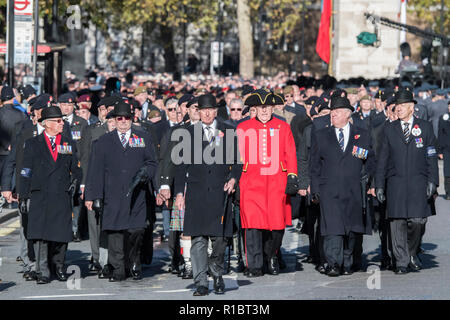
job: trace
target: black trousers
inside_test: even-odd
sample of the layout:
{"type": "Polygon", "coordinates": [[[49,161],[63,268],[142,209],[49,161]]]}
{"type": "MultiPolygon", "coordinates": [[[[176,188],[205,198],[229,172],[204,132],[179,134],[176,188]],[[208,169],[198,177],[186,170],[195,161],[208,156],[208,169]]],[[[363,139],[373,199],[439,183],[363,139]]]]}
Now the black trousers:
{"type": "Polygon", "coordinates": [[[245,249],[247,260],[247,268],[251,270],[258,269],[262,269],[264,264],[264,257],[266,257],[267,261],[276,256],[277,252],[281,247],[284,230],[275,230],[249,229],[245,229],[245,249]]]}
{"type": "Polygon", "coordinates": [[[342,266],[346,269],[350,269],[353,264],[353,252],[355,244],[357,238],[357,234],[350,231],[348,235],[328,235],[324,236],[324,251],[325,255],[328,265],[340,268],[342,266]]]}
{"type": "Polygon", "coordinates": [[[23,231],[25,239],[27,239],[27,249],[28,257],[30,260],[31,261],[35,261],[35,255],[33,241],[28,239],[28,214],[21,214],[21,219],[23,231]]]}
{"type": "Polygon", "coordinates": [[[379,233],[381,244],[381,254],[382,258],[381,258],[383,262],[392,262],[393,258],[392,249],[392,242],[390,228],[390,223],[386,216],[386,204],[379,204],[377,207],[379,214],[379,233]]]}
{"type": "Polygon", "coordinates": [[[306,225],[306,233],[308,234],[309,242],[309,255],[313,258],[314,263],[319,264],[324,264],[326,261],[324,252],[323,247],[323,238],[320,234],[320,206],[317,204],[312,204],[307,207],[307,211],[305,223],[306,225]]]}
{"type": "Polygon", "coordinates": [[[208,287],[207,271],[209,270],[212,275],[216,277],[222,276],[224,272],[224,260],[225,252],[228,242],[228,238],[223,237],[193,236],[191,238],[191,257],[193,272],[194,282],[197,287],[201,286],[208,287]],[[211,240],[212,246],[212,251],[208,259],[208,240],[211,240]]]}
{"type": "Polygon", "coordinates": [[[168,245],[171,258],[171,264],[172,268],[177,269],[178,269],[179,265],[184,261],[181,254],[180,243],[180,241],[181,231],[169,231],[168,245]]]}
{"type": "Polygon", "coordinates": [[[125,270],[130,268],[134,265],[137,270],[141,270],[141,265],[140,256],[144,232],[143,227],[138,229],[132,229],[117,231],[107,231],[108,237],[108,262],[113,268],[113,275],[120,278],[124,278],[126,274],[125,270]]]}
{"type": "Polygon", "coordinates": [[[407,267],[410,261],[411,256],[416,256],[421,240],[427,219],[425,218],[412,218],[408,219],[390,219],[390,224],[392,239],[392,244],[393,254],[397,267],[407,267]]]}

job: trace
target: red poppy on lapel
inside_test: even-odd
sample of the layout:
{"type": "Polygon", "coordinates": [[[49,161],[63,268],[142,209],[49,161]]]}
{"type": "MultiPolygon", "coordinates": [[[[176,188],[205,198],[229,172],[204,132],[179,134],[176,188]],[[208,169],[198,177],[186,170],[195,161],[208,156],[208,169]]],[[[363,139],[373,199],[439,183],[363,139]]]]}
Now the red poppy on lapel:
{"type": "Polygon", "coordinates": [[[354,138],[355,140],[359,139],[360,135],[355,135],[354,138]]]}

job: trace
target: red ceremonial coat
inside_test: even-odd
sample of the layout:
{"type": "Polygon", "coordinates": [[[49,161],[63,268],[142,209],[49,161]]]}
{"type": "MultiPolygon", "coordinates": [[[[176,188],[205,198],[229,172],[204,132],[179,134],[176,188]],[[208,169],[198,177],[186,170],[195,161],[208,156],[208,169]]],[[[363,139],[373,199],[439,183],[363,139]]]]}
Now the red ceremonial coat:
{"type": "Polygon", "coordinates": [[[255,118],[240,123],[237,128],[239,148],[243,169],[239,184],[240,190],[240,210],[242,228],[250,228],[270,230],[281,230],[292,224],[290,198],[285,192],[288,174],[297,174],[297,164],[295,143],[289,124],[274,117],[265,124],[255,118]]]}

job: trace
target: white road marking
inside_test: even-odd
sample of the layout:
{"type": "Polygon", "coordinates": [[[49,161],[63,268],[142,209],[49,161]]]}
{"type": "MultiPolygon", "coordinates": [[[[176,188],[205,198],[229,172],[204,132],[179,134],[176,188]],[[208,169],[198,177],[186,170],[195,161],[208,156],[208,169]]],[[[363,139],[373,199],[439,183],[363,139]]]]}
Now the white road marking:
{"type": "Polygon", "coordinates": [[[116,294],[111,294],[101,293],[99,294],[80,294],[62,295],[57,295],[39,296],[29,296],[23,297],[21,298],[28,299],[36,299],[55,298],[62,298],[71,297],[98,296],[113,296],[116,294]]]}
{"type": "Polygon", "coordinates": [[[20,221],[18,218],[17,220],[11,223],[4,227],[0,227],[0,237],[6,236],[12,233],[18,228],[20,227],[20,221]]]}
{"type": "Polygon", "coordinates": [[[175,290],[158,290],[153,292],[160,293],[170,293],[187,292],[192,291],[192,289],[179,289],[175,290]]]}

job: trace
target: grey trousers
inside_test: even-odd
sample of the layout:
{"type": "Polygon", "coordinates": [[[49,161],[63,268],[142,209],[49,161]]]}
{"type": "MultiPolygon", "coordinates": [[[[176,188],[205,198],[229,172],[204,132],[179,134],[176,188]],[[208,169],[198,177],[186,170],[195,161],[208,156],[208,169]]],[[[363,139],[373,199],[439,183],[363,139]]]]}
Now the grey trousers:
{"type": "Polygon", "coordinates": [[[353,262],[353,252],[355,244],[357,237],[356,233],[351,232],[347,235],[328,235],[324,236],[323,242],[324,252],[328,265],[336,267],[342,267],[342,266],[346,269],[351,269],[353,262]]]}
{"type": "Polygon", "coordinates": [[[397,267],[407,267],[410,261],[410,256],[416,256],[421,240],[423,230],[427,220],[426,218],[412,218],[408,219],[390,219],[390,225],[392,240],[392,249],[396,264],[397,267]]]}
{"type": "Polygon", "coordinates": [[[223,237],[196,236],[191,238],[191,256],[193,272],[194,282],[197,287],[201,286],[208,287],[208,282],[207,273],[208,269],[213,276],[217,277],[223,275],[224,271],[224,258],[227,245],[227,238],[223,237]],[[212,244],[212,253],[208,259],[208,239],[210,239],[212,244]]]}
{"type": "Polygon", "coordinates": [[[45,277],[50,277],[50,273],[49,262],[54,264],[57,267],[64,267],[65,256],[67,249],[67,243],[63,243],[53,242],[41,240],[36,240],[33,244],[35,252],[36,258],[35,268],[38,275],[45,277]],[[50,261],[47,260],[50,259],[50,261]]]}
{"type": "Polygon", "coordinates": [[[89,210],[87,211],[88,223],[88,228],[90,244],[91,248],[92,258],[94,262],[99,262],[100,258],[99,250],[100,238],[100,233],[101,231],[100,226],[100,222],[97,222],[97,220],[95,216],[95,211],[91,211],[89,210]]]}

